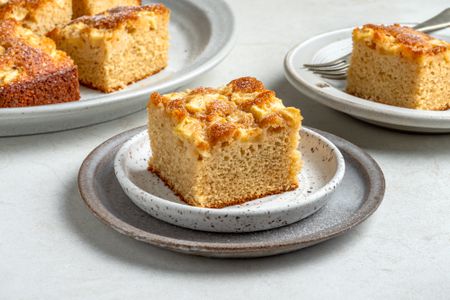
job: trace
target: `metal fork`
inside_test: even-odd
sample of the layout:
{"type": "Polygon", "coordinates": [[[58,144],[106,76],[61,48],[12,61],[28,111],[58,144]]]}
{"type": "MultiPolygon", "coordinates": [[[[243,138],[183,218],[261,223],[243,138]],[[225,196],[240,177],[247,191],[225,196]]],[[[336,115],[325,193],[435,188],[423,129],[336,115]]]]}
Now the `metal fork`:
{"type": "MultiPolygon", "coordinates": [[[[350,53],[331,61],[326,63],[314,64],[304,64],[303,66],[324,78],[332,79],[337,80],[342,80],[346,79],[349,66],[349,61],[352,53],[350,53]]],[[[432,18],[413,27],[416,30],[428,33],[443,29],[450,26],[450,8],[448,8],[443,11],[437,15],[432,18]]]]}

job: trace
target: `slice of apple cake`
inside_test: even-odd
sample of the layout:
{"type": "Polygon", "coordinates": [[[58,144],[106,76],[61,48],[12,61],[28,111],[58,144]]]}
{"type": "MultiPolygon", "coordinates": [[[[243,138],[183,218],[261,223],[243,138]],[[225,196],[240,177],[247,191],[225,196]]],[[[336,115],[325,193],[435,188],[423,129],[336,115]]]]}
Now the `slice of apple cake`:
{"type": "Polygon", "coordinates": [[[292,190],[298,187],[298,176],[301,166],[301,157],[298,150],[299,138],[302,117],[298,109],[284,106],[281,100],[277,98],[274,92],[266,89],[261,82],[251,77],[244,77],[232,81],[224,87],[216,89],[210,88],[201,88],[163,95],[153,93],[148,104],[148,131],[151,142],[152,156],[149,163],[149,169],[155,173],[188,204],[201,207],[219,208],[241,203],[264,196],[292,190]]]}
{"type": "Polygon", "coordinates": [[[438,40],[411,28],[398,25],[380,26],[368,24],[353,30],[353,49],[348,78],[347,91],[351,94],[367,99],[387,104],[409,108],[427,110],[445,110],[450,108],[450,44],[444,41],[438,40]]]}
{"type": "Polygon", "coordinates": [[[58,48],[69,54],[78,66],[81,84],[98,89],[104,92],[112,92],[124,88],[129,84],[145,78],[160,71],[166,67],[168,62],[169,35],[168,28],[170,12],[162,3],[153,5],[136,7],[119,7],[94,16],[87,16],[76,19],[65,26],[54,30],[49,35],[56,43],[58,48]]]}

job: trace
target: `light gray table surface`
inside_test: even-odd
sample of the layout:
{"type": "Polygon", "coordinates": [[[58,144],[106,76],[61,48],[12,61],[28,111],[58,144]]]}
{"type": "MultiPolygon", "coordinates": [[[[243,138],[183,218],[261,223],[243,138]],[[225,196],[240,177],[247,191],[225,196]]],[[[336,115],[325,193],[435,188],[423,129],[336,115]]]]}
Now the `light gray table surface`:
{"type": "Polygon", "coordinates": [[[76,176],[83,159],[94,147],[115,134],[146,123],[145,112],[140,112],[118,120],[86,128],[56,133],[22,137],[0,138],[0,299],[275,299],[450,299],[450,135],[423,135],[398,132],[369,125],[315,103],[298,93],[284,78],[282,64],[285,53],[296,44],[319,33],[369,22],[380,23],[419,21],[431,16],[449,5],[449,0],[376,1],[348,0],[335,1],[299,0],[280,1],[234,0],[230,3],[237,17],[238,41],[230,56],[215,69],[187,86],[219,85],[239,76],[252,75],[262,80],[289,104],[300,107],[305,118],[305,125],[325,130],[351,141],[369,152],[379,163],[385,173],[387,184],[385,199],[378,211],[365,223],[343,236],[316,246],[293,253],[269,258],[245,260],[224,260],[193,257],[162,250],[121,235],[99,222],[83,204],[77,190],[76,176]]]}

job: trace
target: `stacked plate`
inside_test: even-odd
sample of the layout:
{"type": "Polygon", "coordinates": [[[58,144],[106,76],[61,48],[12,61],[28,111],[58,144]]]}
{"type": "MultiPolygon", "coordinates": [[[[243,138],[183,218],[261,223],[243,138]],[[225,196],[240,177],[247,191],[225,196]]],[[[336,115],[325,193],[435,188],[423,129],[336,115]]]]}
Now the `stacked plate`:
{"type": "Polygon", "coordinates": [[[304,165],[299,175],[300,187],[296,190],[221,209],[213,209],[193,207],[183,202],[155,175],[147,170],[148,160],[151,155],[150,145],[145,128],[141,127],[115,136],[98,147],[84,161],[79,174],[79,187],[81,195],[87,205],[100,220],[120,232],[147,243],[172,250],[191,254],[220,257],[250,257],[280,254],[316,244],[341,234],[360,223],[374,212],[382,200],[384,193],[384,178],[381,170],[374,160],[359,148],[340,138],[317,130],[304,128],[300,133],[302,142],[299,149],[303,154],[304,165]]]}

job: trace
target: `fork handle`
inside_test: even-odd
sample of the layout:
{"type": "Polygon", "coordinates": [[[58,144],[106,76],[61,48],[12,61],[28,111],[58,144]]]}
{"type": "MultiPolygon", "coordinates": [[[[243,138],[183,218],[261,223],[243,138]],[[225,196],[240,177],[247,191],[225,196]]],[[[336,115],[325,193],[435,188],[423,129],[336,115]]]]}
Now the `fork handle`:
{"type": "Polygon", "coordinates": [[[443,11],[437,15],[428,20],[425,21],[413,27],[417,30],[424,32],[432,32],[449,27],[450,27],[450,8],[448,8],[443,11]]]}

